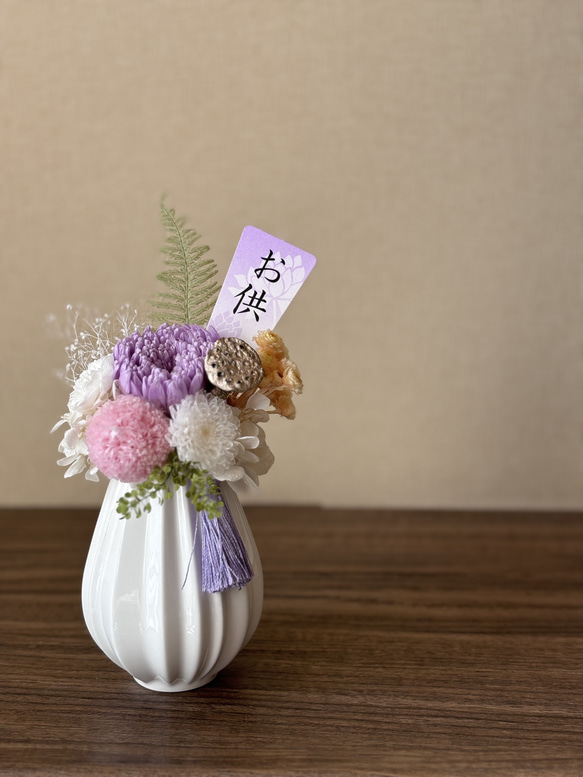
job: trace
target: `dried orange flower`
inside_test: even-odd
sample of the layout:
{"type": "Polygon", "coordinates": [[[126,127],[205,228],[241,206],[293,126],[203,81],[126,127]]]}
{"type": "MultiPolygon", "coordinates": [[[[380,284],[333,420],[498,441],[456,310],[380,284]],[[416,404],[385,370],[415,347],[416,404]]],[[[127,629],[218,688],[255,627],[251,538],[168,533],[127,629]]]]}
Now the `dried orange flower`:
{"type": "Polygon", "coordinates": [[[289,353],[285,344],[280,336],[270,330],[258,332],[254,339],[258,346],[258,350],[260,354],[268,355],[272,356],[275,360],[289,359],[289,353]]]}
{"type": "MultiPolygon", "coordinates": [[[[302,393],[303,385],[297,366],[289,358],[289,352],[281,337],[270,330],[258,332],[254,339],[257,344],[257,349],[264,371],[264,377],[258,388],[264,395],[268,397],[275,412],[289,419],[294,419],[296,410],[292,398],[292,393],[302,393]]],[[[255,390],[239,395],[231,395],[228,400],[230,404],[243,408],[250,396],[255,390]]]]}

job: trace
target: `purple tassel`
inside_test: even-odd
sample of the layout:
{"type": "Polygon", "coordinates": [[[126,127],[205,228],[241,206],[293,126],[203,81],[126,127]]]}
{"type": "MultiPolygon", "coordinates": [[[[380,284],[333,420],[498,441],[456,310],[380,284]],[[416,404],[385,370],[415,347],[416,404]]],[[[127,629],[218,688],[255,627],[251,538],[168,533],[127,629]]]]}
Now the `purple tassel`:
{"type": "Polygon", "coordinates": [[[200,512],[200,521],[202,541],[202,590],[211,593],[220,592],[235,587],[241,588],[251,580],[254,574],[245,548],[241,537],[228,508],[225,502],[220,518],[210,519],[204,510],[200,512]]]}

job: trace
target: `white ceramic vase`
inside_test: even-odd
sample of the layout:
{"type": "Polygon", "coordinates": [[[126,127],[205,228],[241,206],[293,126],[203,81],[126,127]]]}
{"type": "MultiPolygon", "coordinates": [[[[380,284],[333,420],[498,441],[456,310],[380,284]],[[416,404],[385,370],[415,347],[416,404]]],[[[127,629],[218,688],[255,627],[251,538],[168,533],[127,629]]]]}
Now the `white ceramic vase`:
{"type": "Polygon", "coordinates": [[[253,635],[260,621],[263,599],[263,578],[259,554],[238,497],[228,484],[221,483],[221,493],[243,540],[254,574],[252,580],[241,589],[233,588],[220,593],[205,593],[201,587],[201,534],[196,511],[187,498],[183,487],[176,490],[172,498],[160,505],[154,499],[151,512],[138,518],[122,519],[116,511],[117,499],[129,490],[127,484],[110,481],[97,522],[86,562],[82,587],[82,604],[86,625],[95,642],[111,660],[131,674],[138,683],[151,690],[172,692],[190,690],[206,684],[235,657],[253,635]]]}

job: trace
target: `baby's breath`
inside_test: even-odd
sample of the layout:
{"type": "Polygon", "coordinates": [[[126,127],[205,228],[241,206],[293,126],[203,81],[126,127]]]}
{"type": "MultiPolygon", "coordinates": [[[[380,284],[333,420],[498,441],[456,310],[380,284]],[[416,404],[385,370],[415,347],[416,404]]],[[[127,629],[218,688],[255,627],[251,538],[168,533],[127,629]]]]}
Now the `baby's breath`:
{"type": "Polygon", "coordinates": [[[127,336],[144,327],[139,321],[138,311],[126,304],[113,314],[100,314],[86,307],[67,305],[67,318],[64,326],[59,334],[71,343],[65,347],[68,361],[65,371],[65,378],[68,383],[73,384],[82,372],[94,361],[112,352],[113,348],[118,340],[127,336]]]}

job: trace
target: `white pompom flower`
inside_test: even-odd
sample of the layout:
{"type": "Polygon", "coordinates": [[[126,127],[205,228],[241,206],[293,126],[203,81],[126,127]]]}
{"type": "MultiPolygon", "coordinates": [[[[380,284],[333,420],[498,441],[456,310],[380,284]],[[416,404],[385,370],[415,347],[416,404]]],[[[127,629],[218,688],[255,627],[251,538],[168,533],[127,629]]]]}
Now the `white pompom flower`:
{"type": "Polygon", "coordinates": [[[196,464],[209,473],[215,479],[225,481],[236,481],[247,478],[246,466],[256,464],[258,460],[252,450],[260,447],[259,430],[255,424],[248,421],[241,424],[239,420],[240,410],[231,407],[221,398],[202,391],[194,395],[189,395],[179,404],[170,408],[171,419],[168,436],[169,443],[174,447],[180,460],[196,464]]]}

